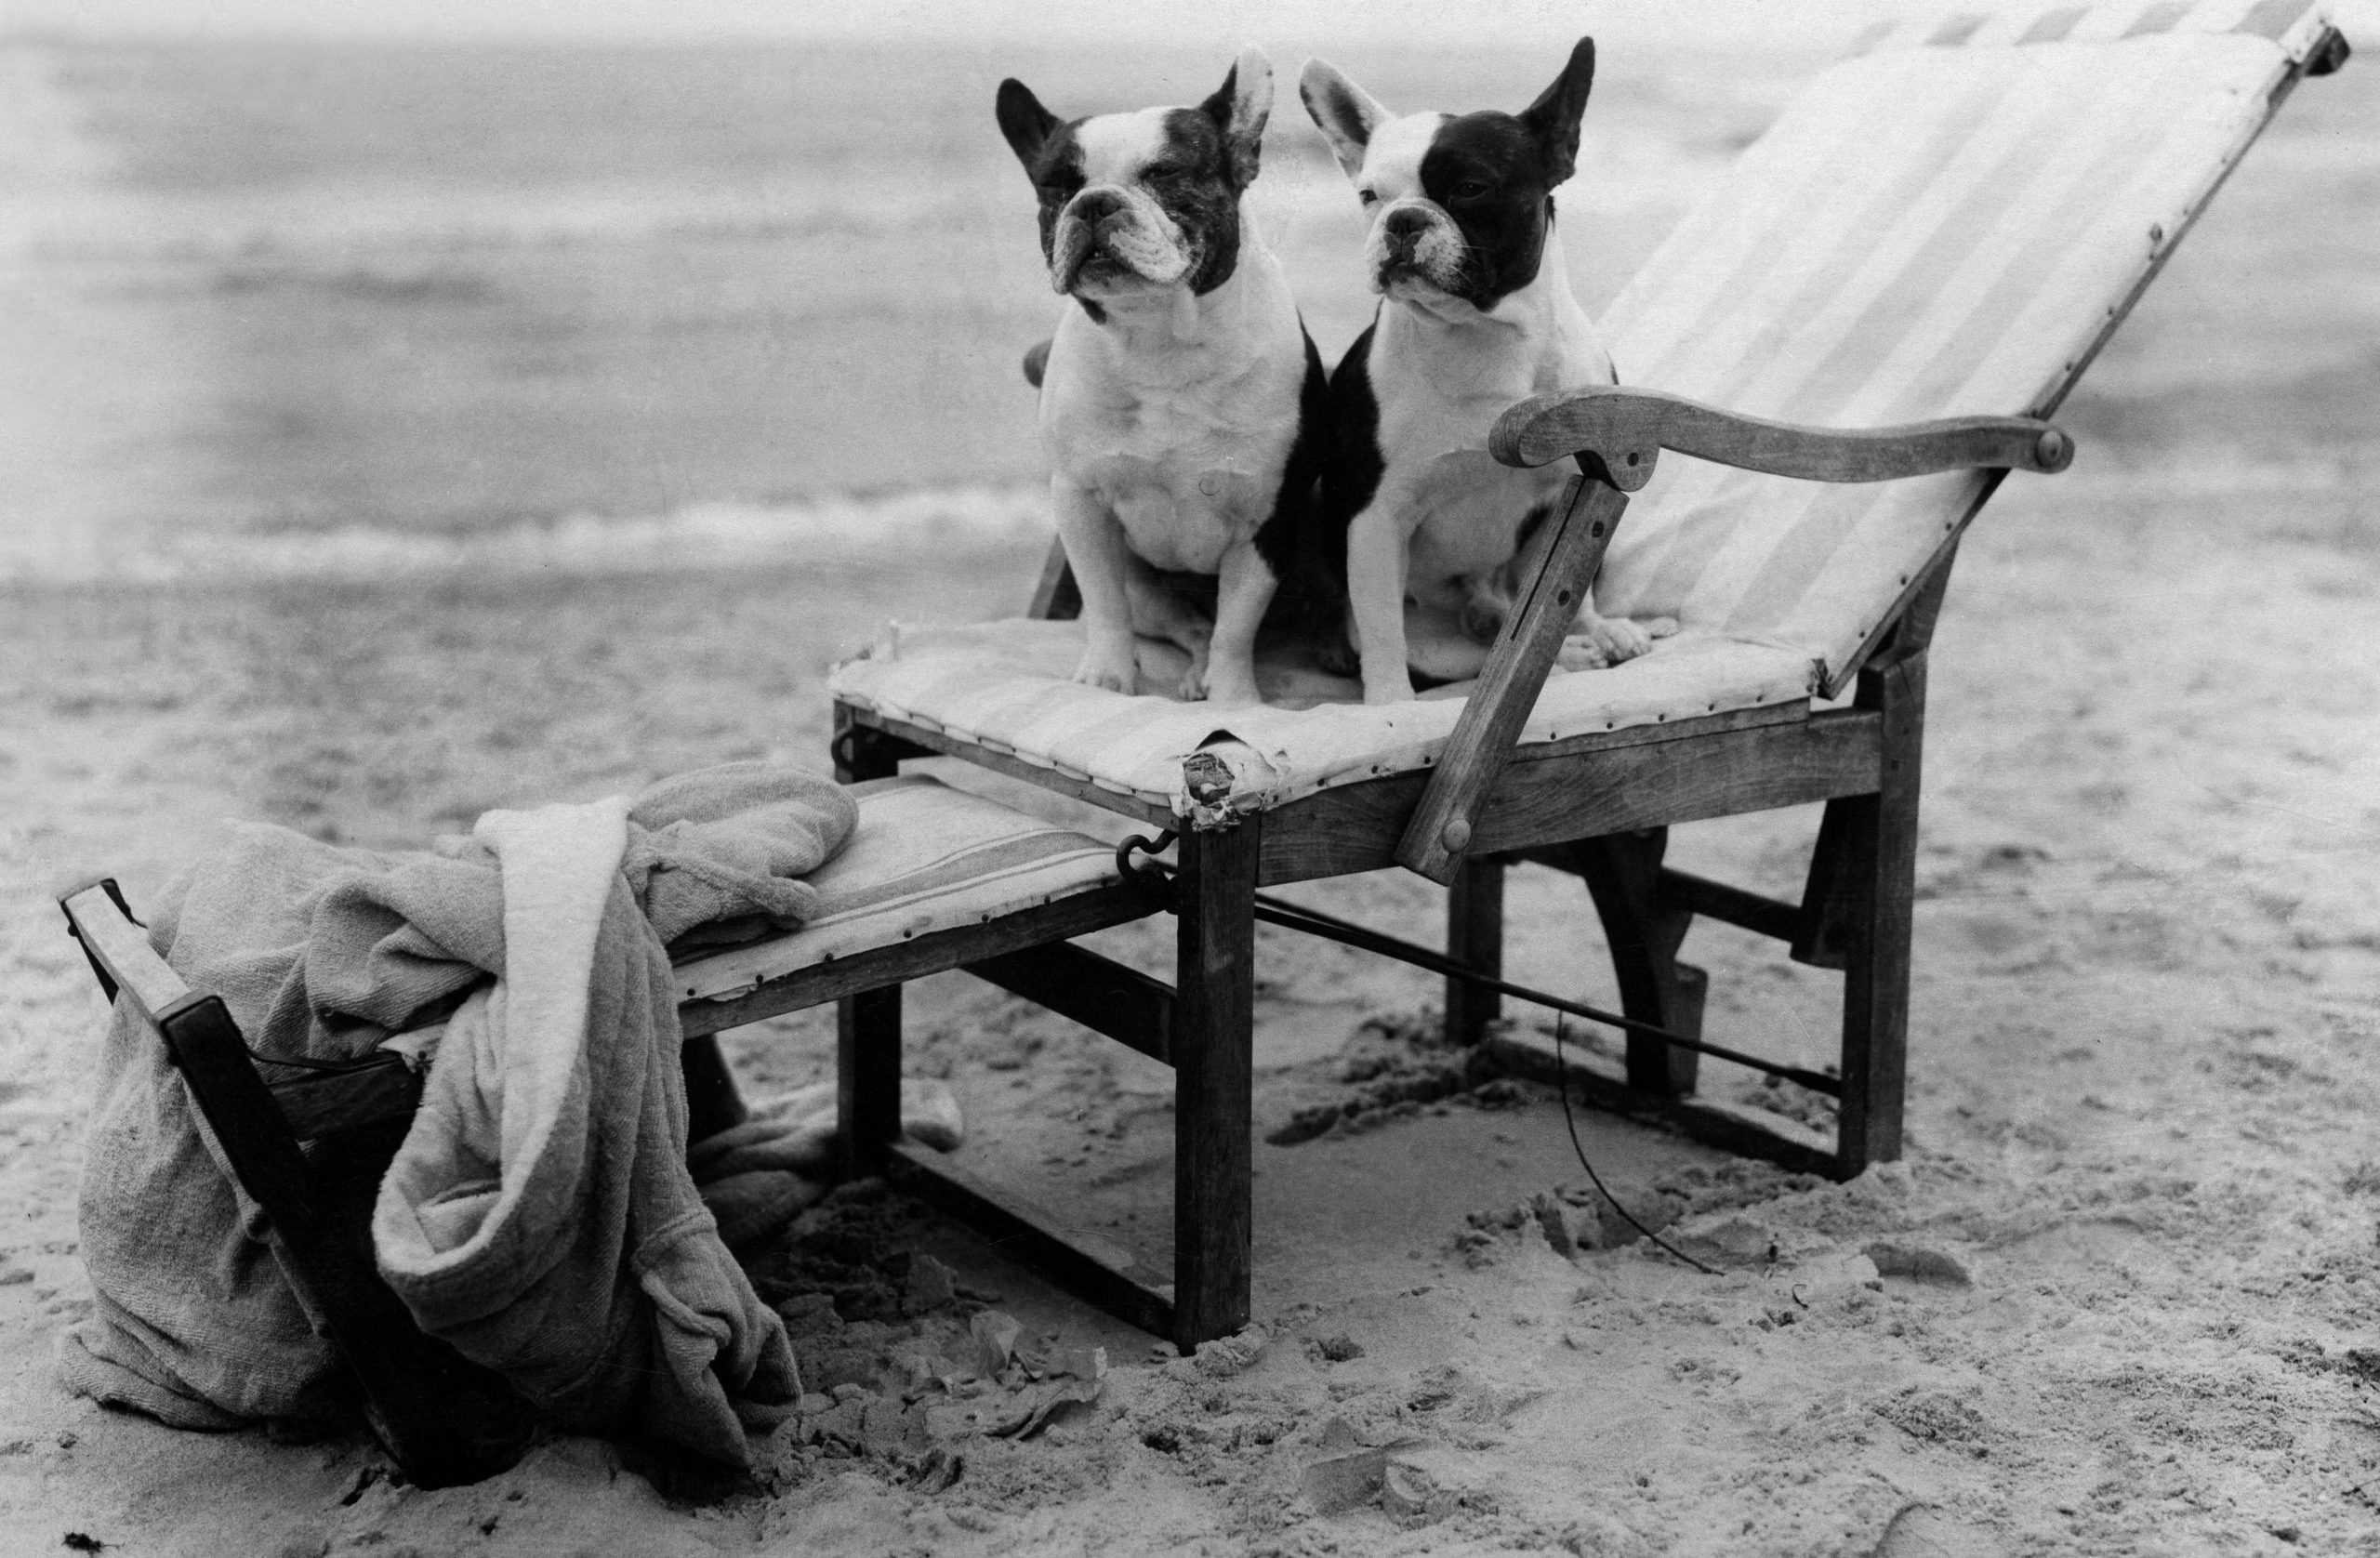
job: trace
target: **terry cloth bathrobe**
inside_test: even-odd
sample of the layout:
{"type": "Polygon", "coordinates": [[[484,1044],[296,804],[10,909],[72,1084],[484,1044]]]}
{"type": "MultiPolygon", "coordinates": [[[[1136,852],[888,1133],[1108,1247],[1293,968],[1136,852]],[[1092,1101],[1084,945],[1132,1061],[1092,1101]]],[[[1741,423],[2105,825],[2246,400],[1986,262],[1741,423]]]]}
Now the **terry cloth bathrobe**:
{"type": "MultiPolygon", "coordinates": [[[[856,807],[830,782],[798,769],[743,762],[681,775],[627,800],[493,812],[430,854],[334,848],[282,828],[247,825],[167,890],[152,917],[151,940],[183,978],[219,996],[261,1054],[352,1060],[428,1013],[452,1009],[415,1118],[379,1188],[371,1225],[379,1270],[427,1333],[444,1338],[569,1428],[660,1436],[730,1464],[747,1461],[745,1427],[800,1393],[784,1329],[723,1246],[689,1175],[679,1030],[665,946],[797,925],[816,908],[805,875],[840,849],[856,823],[856,807]]],[[[229,1428],[258,1419],[339,1420],[352,1415],[335,1356],[311,1328],[160,1044],[119,1012],[108,1036],[81,1194],[82,1247],[98,1299],[95,1313],[60,1339],[60,1361],[71,1389],[190,1428],[229,1428]]]]}

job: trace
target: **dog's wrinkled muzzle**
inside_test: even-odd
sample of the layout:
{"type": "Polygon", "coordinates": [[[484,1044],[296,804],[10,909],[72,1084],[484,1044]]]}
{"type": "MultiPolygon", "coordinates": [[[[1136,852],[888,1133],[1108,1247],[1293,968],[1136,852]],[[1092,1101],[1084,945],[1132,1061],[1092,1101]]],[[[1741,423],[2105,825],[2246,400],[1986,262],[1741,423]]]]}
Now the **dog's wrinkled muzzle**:
{"type": "Polygon", "coordinates": [[[1466,244],[1455,224],[1434,205],[1417,202],[1391,206],[1376,222],[1367,245],[1374,291],[1385,293],[1397,282],[1417,283],[1440,291],[1454,291],[1461,286],[1466,244]]]}
{"type": "Polygon", "coordinates": [[[1094,188],[1078,193],[1061,216],[1051,240],[1051,269],[1053,289],[1062,294],[1073,293],[1084,282],[1086,271],[1101,260],[1146,283],[1162,285],[1181,281],[1192,267],[1176,227],[1153,202],[1115,188],[1094,188]]]}

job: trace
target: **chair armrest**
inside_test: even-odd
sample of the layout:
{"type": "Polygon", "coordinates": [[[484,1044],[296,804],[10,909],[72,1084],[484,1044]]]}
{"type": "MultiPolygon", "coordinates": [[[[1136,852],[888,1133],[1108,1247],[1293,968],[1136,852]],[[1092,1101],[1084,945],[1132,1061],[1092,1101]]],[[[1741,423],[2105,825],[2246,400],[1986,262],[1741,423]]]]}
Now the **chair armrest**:
{"type": "Polygon", "coordinates": [[[1540,527],[1519,561],[1524,586],[1393,854],[1396,862],[1443,885],[1450,882],[1469,847],[1478,813],[1501,776],[1567,633],[1574,624],[1628,500],[1614,485],[1591,477],[1573,478],[1552,521],[1540,527]]]}
{"type": "Polygon", "coordinates": [[[1656,390],[1595,385],[1539,395],[1515,404],[1499,418],[1488,443],[1497,460],[1515,467],[1537,467],[1574,455],[1585,470],[1625,491],[1638,491],[1649,479],[1661,449],[1769,474],[1830,482],[1871,482],[1964,469],[1997,468],[2056,473],[2071,463],[2074,442],[2064,431],[2047,421],[2024,417],[1972,416],[1862,429],[1832,429],[1793,425],[1738,415],[1656,390]]]}

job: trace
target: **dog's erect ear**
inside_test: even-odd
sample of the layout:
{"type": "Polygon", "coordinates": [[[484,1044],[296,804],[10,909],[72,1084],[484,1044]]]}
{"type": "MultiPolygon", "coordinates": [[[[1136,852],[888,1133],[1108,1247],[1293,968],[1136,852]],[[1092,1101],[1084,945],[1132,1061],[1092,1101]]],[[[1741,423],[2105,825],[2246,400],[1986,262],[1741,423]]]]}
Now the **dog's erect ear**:
{"type": "Polygon", "coordinates": [[[1244,191],[1258,175],[1263,134],[1269,118],[1274,94],[1273,72],[1266,55],[1252,46],[1242,51],[1217,91],[1199,106],[1215,124],[1223,139],[1230,178],[1235,190],[1244,191]]]}
{"type": "Polygon", "coordinates": [[[1009,144],[1029,173],[1051,133],[1061,122],[1042,106],[1030,89],[1012,77],[1002,81],[998,88],[996,109],[998,125],[1009,144]]]}
{"type": "Polygon", "coordinates": [[[1547,171],[1549,188],[1562,183],[1573,175],[1580,140],[1580,125],[1594,73],[1595,48],[1593,38],[1580,38],[1559,77],[1517,118],[1540,144],[1547,171]]]}
{"type": "Polygon", "coordinates": [[[1381,103],[1332,66],[1317,59],[1309,60],[1300,74],[1300,95],[1309,113],[1329,141],[1337,161],[1350,179],[1359,175],[1368,143],[1377,126],[1392,116],[1381,103]]]}

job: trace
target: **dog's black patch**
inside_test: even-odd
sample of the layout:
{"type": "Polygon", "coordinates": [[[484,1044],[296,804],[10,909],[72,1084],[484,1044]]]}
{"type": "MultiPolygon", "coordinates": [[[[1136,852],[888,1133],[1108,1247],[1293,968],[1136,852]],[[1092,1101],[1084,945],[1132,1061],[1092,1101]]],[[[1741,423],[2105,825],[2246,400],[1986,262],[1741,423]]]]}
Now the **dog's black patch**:
{"type": "Polygon", "coordinates": [[[1465,241],[1459,284],[1451,291],[1484,310],[1537,278],[1554,208],[1538,145],[1513,115],[1487,111],[1452,119],[1440,128],[1421,164],[1422,192],[1454,219],[1465,241]]]}
{"type": "Polygon", "coordinates": [[[1312,620],[1318,610],[1329,614],[1330,604],[1344,589],[1332,584],[1334,575],[1344,576],[1344,544],[1330,535],[1321,486],[1335,460],[1335,429],[1331,412],[1329,382],[1316,344],[1300,322],[1305,370],[1300,396],[1298,430],[1289,454],[1272,513],[1253,535],[1254,546],[1275,574],[1301,623],[1312,620]]]}
{"type": "MultiPolygon", "coordinates": [[[[1166,118],[1165,151],[1143,171],[1142,181],[1151,195],[1182,230],[1194,256],[1188,280],[1194,294],[1203,296],[1228,281],[1236,270],[1240,243],[1239,194],[1245,186],[1236,179],[1236,159],[1210,105],[1207,109],[1172,111],[1166,118]]],[[[1226,121],[1231,84],[1227,79],[1223,99],[1226,121]]]]}
{"type": "Polygon", "coordinates": [[[1377,318],[1351,345],[1329,377],[1328,407],[1333,433],[1331,459],[1323,480],[1326,508],[1341,535],[1343,555],[1343,532],[1349,521],[1370,502],[1384,470],[1384,456],[1378,441],[1379,405],[1369,376],[1368,361],[1377,327],[1377,318]]]}
{"type": "MultiPolygon", "coordinates": [[[[1238,199],[1258,170],[1256,148],[1236,141],[1229,133],[1236,66],[1220,91],[1198,108],[1171,110],[1165,119],[1165,150],[1140,173],[1140,182],[1183,232],[1193,256],[1188,279],[1194,293],[1203,296],[1228,281],[1236,270],[1240,243],[1238,199]]],[[[1082,152],[1076,132],[1084,120],[1058,121],[1022,83],[1012,78],[1001,82],[995,103],[999,127],[1035,186],[1038,205],[1038,226],[1045,264],[1052,259],[1058,218],[1086,186],[1082,152]]],[[[1096,323],[1104,321],[1104,310],[1087,300],[1082,305],[1096,323]]]]}
{"type": "Polygon", "coordinates": [[[1449,118],[1440,125],[1421,165],[1423,193],[1453,218],[1467,243],[1457,294],[1483,310],[1536,279],[1554,210],[1552,190],[1570,177],[1575,167],[1580,123],[1595,64],[1593,39],[1581,39],[1555,82],[1519,115],[1488,110],[1449,118]]]}

